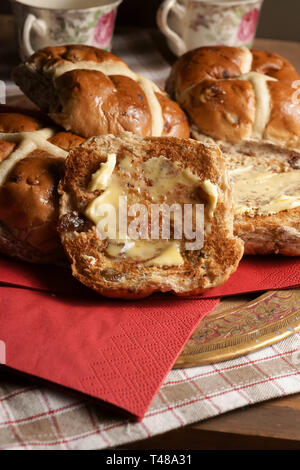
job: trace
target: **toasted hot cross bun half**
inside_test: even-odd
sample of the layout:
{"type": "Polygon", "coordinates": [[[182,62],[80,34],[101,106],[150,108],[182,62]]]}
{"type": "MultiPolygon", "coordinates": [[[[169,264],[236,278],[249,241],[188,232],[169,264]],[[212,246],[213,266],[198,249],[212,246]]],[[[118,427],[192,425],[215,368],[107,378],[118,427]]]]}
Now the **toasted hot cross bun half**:
{"type": "MultiPolygon", "coordinates": [[[[169,292],[184,296],[202,293],[226,281],[231,273],[235,271],[243,252],[243,242],[233,235],[233,216],[231,190],[223,158],[217,146],[206,147],[194,140],[169,137],[150,137],[142,138],[131,133],[124,133],[117,137],[111,135],[94,137],[70,152],[66,162],[65,173],[59,187],[61,197],[59,230],[64,247],[71,262],[73,275],[85,285],[108,297],[131,298],[143,298],[156,291],[169,292]],[[195,207],[196,203],[204,205],[204,244],[188,246],[186,231],[175,237],[175,220],[181,220],[183,211],[171,218],[170,236],[163,238],[161,230],[162,219],[152,220],[152,206],[159,207],[160,203],[170,207],[175,204],[181,209],[186,204],[195,207]],[[109,203],[117,215],[117,231],[104,237],[99,236],[101,232],[99,226],[109,203]],[[130,223],[135,223],[132,208],[140,214],[146,213],[145,232],[141,235],[142,222],[137,223],[137,238],[129,232],[130,223]],[[127,199],[128,222],[121,234],[120,221],[120,195],[127,199]]],[[[201,224],[192,218],[194,226],[201,228],[201,224]]]]}
{"type": "Polygon", "coordinates": [[[126,130],[142,136],[167,136],[188,137],[190,132],[187,119],[184,113],[176,103],[168,98],[167,94],[158,87],[149,79],[133,72],[123,60],[108,52],[94,47],[79,45],[70,45],[58,47],[48,47],[36,53],[14,71],[14,79],[21,89],[42,111],[47,113],[56,123],[68,130],[86,137],[111,133],[117,135],[126,130]]]}
{"type": "Polygon", "coordinates": [[[237,144],[233,144],[208,137],[193,130],[193,137],[206,145],[218,145],[222,150],[232,182],[235,218],[234,223],[234,233],[244,241],[244,248],[245,254],[254,255],[263,254],[280,254],[290,256],[300,256],[300,150],[293,150],[263,141],[258,142],[252,141],[245,141],[237,144]]]}
{"type": "Polygon", "coordinates": [[[243,48],[217,46],[199,48],[185,54],[176,61],[167,82],[166,88],[187,113],[197,132],[201,133],[219,140],[234,143],[239,143],[245,141],[269,141],[278,145],[300,150],[300,96],[296,89],[299,84],[300,77],[293,66],[286,60],[277,54],[243,48]]]}
{"type": "Polygon", "coordinates": [[[235,206],[235,215],[234,230],[236,235],[243,239],[245,246],[245,253],[253,255],[262,254],[279,254],[291,256],[300,256],[300,152],[288,150],[271,144],[266,143],[249,146],[247,153],[244,146],[244,154],[232,147],[228,150],[223,148],[224,154],[232,180],[233,188],[233,195],[235,206]]]}
{"type": "Polygon", "coordinates": [[[59,200],[57,190],[58,183],[62,173],[65,159],[69,149],[81,143],[85,140],[69,132],[59,132],[53,127],[44,127],[44,123],[35,118],[22,113],[0,113],[0,252],[29,262],[42,263],[60,263],[64,258],[64,254],[57,231],[58,213],[59,200]]]}

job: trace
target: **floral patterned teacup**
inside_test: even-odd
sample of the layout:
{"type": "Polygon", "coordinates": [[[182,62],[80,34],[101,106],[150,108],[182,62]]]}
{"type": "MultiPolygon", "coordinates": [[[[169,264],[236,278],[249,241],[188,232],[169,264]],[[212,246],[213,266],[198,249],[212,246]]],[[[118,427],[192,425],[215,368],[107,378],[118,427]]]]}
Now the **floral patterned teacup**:
{"type": "Polygon", "coordinates": [[[110,50],[114,28],[117,9],[122,0],[11,0],[12,7],[16,22],[20,55],[23,60],[35,52],[35,51],[47,46],[57,46],[67,44],[81,44],[92,45],[103,49],[110,50]]]}
{"type": "Polygon", "coordinates": [[[192,49],[202,46],[217,45],[240,46],[247,46],[251,47],[254,39],[263,0],[215,0],[164,0],[159,9],[157,15],[157,22],[160,29],[166,37],[170,48],[175,55],[179,56],[192,49]]]}

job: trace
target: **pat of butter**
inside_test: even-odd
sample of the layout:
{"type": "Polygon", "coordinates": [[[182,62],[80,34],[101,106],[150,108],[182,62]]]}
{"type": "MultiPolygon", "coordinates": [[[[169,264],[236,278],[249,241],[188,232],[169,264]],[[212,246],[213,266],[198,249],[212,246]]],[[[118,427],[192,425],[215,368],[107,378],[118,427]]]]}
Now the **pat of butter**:
{"type": "Polygon", "coordinates": [[[172,266],[181,265],[184,261],[180,253],[179,247],[177,242],[157,241],[153,242],[146,240],[129,240],[123,244],[112,241],[107,247],[106,252],[110,257],[119,257],[123,255],[127,259],[140,263],[142,262],[147,266],[157,266],[161,267],[166,266],[172,266]]]}
{"type": "Polygon", "coordinates": [[[202,188],[206,193],[209,197],[209,209],[208,214],[210,219],[212,219],[217,205],[218,199],[218,189],[216,185],[214,184],[209,180],[205,180],[201,185],[202,188]]]}
{"type": "Polygon", "coordinates": [[[115,257],[124,255],[128,259],[143,262],[155,257],[158,251],[164,248],[167,243],[161,241],[153,242],[146,240],[132,240],[128,239],[122,243],[123,240],[113,241],[107,246],[106,253],[110,256],[115,257]]]}
{"type": "Polygon", "coordinates": [[[128,257],[134,259],[143,261],[149,259],[155,255],[159,246],[163,244],[161,243],[154,243],[150,241],[144,240],[136,240],[133,245],[132,244],[126,252],[126,257],[128,257]]]}
{"type": "Polygon", "coordinates": [[[91,191],[100,190],[106,189],[109,183],[111,177],[116,165],[116,154],[109,154],[106,162],[101,164],[100,168],[93,174],[88,188],[90,192],[91,191]]]}
{"type": "Polygon", "coordinates": [[[110,186],[99,196],[90,202],[85,212],[86,216],[96,225],[103,219],[104,215],[102,210],[104,205],[108,205],[112,207],[117,215],[118,214],[119,204],[119,197],[123,196],[123,191],[119,184],[118,179],[111,179],[110,186]]]}
{"type": "Polygon", "coordinates": [[[135,247],[136,242],[128,238],[125,240],[114,240],[110,243],[109,244],[106,250],[106,252],[109,256],[113,257],[117,257],[126,254],[126,257],[129,251],[135,247]]]}
{"type": "Polygon", "coordinates": [[[114,258],[120,256],[120,255],[122,252],[122,246],[117,244],[111,243],[107,246],[106,252],[109,256],[114,258]]]}
{"type": "Polygon", "coordinates": [[[152,259],[145,263],[146,266],[155,266],[162,267],[166,266],[166,267],[183,265],[184,261],[180,253],[180,251],[178,243],[174,242],[172,242],[160,255],[153,259],[152,259]]]}
{"type": "Polygon", "coordinates": [[[192,183],[197,184],[199,183],[200,179],[197,175],[193,174],[190,169],[185,169],[183,173],[184,175],[187,179],[189,181],[192,183]]]}
{"type": "Polygon", "coordinates": [[[159,201],[161,196],[177,191],[178,185],[184,186],[189,189],[192,184],[199,183],[200,179],[188,169],[182,170],[176,162],[174,163],[161,156],[158,157],[153,157],[143,163],[143,170],[144,176],[152,182],[152,186],[148,190],[150,191],[153,201],[159,201]]]}
{"type": "Polygon", "coordinates": [[[261,215],[268,215],[277,213],[300,206],[300,170],[295,170],[283,173],[273,173],[266,168],[254,169],[251,167],[245,167],[243,172],[232,171],[231,175],[233,182],[233,191],[235,206],[235,210],[236,214],[261,215]]]}
{"type": "Polygon", "coordinates": [[[277,213],[286,210],[294,208],[300,206],[300,197],[295,197],[283,195],[275,199],[269,204],[265,205],[259,213],[262,215],[265,214],[267,214],[265,215],[277,213]]]}

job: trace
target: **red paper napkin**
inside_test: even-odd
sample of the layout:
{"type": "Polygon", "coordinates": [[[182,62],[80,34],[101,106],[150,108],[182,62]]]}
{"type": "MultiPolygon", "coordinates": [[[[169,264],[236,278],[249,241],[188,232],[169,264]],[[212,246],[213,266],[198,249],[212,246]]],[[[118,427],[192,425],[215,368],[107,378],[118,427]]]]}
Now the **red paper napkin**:
{"type": "Polygon", "coordinates": [[[150,298],[133,302],[110,300],[98,296],[94,298],[54,296],[47,292],[43,293],[21,288],[1,287],[0,340],[5,342],[6,350],[6,365],[16,370],[30,374],[79,391],[117,406],[140,418],[142,418],[189,337],[203,316],[212,311],[219,300],[182,300],[167,296],[163,298],[150,298]]]}
{"type": "Polygon", "coordinates": [[[0,283],[5,283],[11,287],[1,286],[0,339],[6,343],[7,365],[15,369],[85,393],[115,405],[140,418],[144,415],[152,400],[198,322],[215,308],[218,302],[214,297],[257,291],[300,286],[300,267],[299,258],[270,257],[248,257],[243,260],[235,274],[222,286],[209,292],[201,300],[181,299],[168,295],[155,295],[140,301],[122,301],[106,299],[94,293],[72,278],[68,269],[51,266],[37,266],[5,258],[0,259],[0,283]],[[43,291],[37,292],[27,288],[43,291]]]}
{"type": "MultiPolygon", "coordinates": [[[[293,258],[278,256],[248,256],[242,260],[237,270],[226,283],[221,286],[206,293],[202,298],[210,298],[234,295],[257,291],[281,289],[295,287],[300,285],[300,257],[293,258]]],[[[70,273],[69,269],[52,266],[31,265],[3,257],[0,260],[0,283],[5,283],[12,285],[53,292],[73,295],[98,297],[98,296],[75,280],[70,273]]],[[[161,294],[160,298],[166,297],[161,294]]]]}
{"type": "Polygon", "coordinates": [[[230,278],[227,282],[218,288],[212,290],[204,295],[203,298],[221,297],[253,292],[269,290],[276,290],[296,287],[300,286],[300,257],[266,256],[249,256],[243,258],[236,272],[230,278]]]}

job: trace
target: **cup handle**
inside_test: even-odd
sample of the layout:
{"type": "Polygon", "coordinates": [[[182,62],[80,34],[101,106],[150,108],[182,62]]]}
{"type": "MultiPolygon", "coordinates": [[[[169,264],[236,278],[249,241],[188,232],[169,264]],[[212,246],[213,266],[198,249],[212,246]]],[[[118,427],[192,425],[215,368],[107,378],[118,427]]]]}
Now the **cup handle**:
{"type": "Polygon", "coordinates": [[[43,37],[44,36],[46,35],[47,31],[47,27],[46,22],[42,20],[37,18],[32,14],[28,14],[28,15],[24,23],[23,30],[23,35],[22,33],[23,40],[24,50],[27,57],[33,54],[35,51],[32,47],[30,38],[32,29],[39,35],[43,37]]]}
{"type": "Polygon", "coordinates": [[[186,12],[186,8],[176,3],[176,0],[165,0],[161,5],[158,10],[157,15],[157,22],[158,26],[161,31],[168,39],[174,43],[178,55],[184,54],[187,50],[186,46],[182,38],[174,31],[169,27],[168,22],[168,16],[170,11],[173,10],[176,15],[181,18],[186,12]]]}

